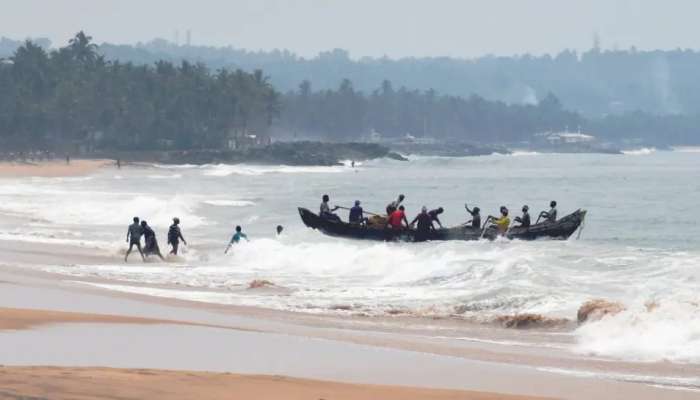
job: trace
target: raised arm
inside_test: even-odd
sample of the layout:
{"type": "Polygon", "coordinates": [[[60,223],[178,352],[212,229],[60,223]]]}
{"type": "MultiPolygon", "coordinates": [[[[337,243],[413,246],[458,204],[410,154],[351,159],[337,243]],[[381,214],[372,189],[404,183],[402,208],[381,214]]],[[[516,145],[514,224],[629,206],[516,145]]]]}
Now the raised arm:
{"type": "Polygon", "coordinates": [[[475,213],[473,209],[470,210],[467,204],[465,204],[465,208],[468,213],[473,217],[475,213]]]}

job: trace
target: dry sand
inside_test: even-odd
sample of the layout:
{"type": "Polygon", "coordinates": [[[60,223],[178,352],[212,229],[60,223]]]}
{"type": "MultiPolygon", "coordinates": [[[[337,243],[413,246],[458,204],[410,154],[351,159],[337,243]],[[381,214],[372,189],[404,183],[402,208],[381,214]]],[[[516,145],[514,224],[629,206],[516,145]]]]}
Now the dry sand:
{"type": "Polygon", "coordinates": [[[238,399],[277,400],[282,399],[297,400],[368,400],[372,399],[395,400],[423,399],[428,400],[457,400],[536,399],[532,397],[525,397],[462,391],[371,385],[363,385],[290,378],[278,376],[247,375],[138,369],[36,367],[2,367],[0,371],[0,399],[143,399],[164,398],[176,400],[205,399],[238,399]]]}
{"type": "Polygon", "coordinates": [[[89,174],[105,166],[114,164],[113,160],[91,160],[75,159],[68,164],[64,161],[21,162],[0,162],[0,177],[60,177],[81,176],[89,174]]]}

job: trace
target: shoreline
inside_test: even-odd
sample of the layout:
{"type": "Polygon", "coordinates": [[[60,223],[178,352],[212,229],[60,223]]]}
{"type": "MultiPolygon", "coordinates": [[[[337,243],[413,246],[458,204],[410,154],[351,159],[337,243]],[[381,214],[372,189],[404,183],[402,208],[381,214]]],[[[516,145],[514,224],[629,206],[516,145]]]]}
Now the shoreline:
{"type": "MultiPolygon", "coordinates": [[[[637,371],[652,376],[658,373],[686,376],[696,371],[700,377],[700,365],[663,362],[638,362],[621,360],[592,358],[572,353],[567,349],[573,345],[571,331],[544,329],[518,329],[472,322],[468,320],[422,316],[377,316],[309,313],[246,305],[224,304],[162,296],[105,288],[110,285],[151,288],[155,285],[93,277],[79,277],[24,267],[14,267],[0,264],[0,287],[18,284],[18,293],[25,293],[27,285],[64,292],[72,297],[95,296],[108,299],[112,302],[128,301],[187,310],[196,313],[216,313],[224,318],[193,318],[195,314],[187,313],[185,319],[176,313],[168,314],[135,312],[134,307],[108,309],[109,314],[192,322],[203,325],[226,326],[241,329],[291,334],[408,351],[417,351],[446,356],[453,356],[489,362],[517,363],[531,366],[564,368],[568,366],[583,370],[628,372],[637,371]]],[[[14,262],[25,265],[46,263],[50,254],[58,262],[99,263],[109,262],[111,257],[94,255],[86,249],[64,245],[37,245],[21,242],[6,246],[7,241],[0,241],[0,254],[12,255],[14,262]]],[[[52,302],[43,302],[41,308],[89,313],[103,313],[104,307],[77,306],[60,301],[58,294],[52,302]]],[[[24,308],[27,304],[13,299],[10,303],[5,302],[5,307],[24,308]]],[[[163,288],[183,290],[188,288],[166,284],[163,288]]]]}
{"type": "MultiPolygon", "coordinates": [[[[433,387],[564,398],[564,394],[574,386],[596,391],[612,386],[625,393],[643,399],[669,393],[688,394],[684,391],[656,389],[654,381],[634,380],[654,376],[687,379],[700,372],[697,367],[662,363],[649,364],[587,359],[553,348],[541,348],[528,342],[528,335],[540,336],[541,332],[516,331],[463,325],[450,320],[437,334],[425,328],[430,321],[425,319],[365,318],[292,313],[247,306],[229,306],[116,292],[78,283],[73,278],[22,267],[2,266],[0,270],[0,303],[5,307],[33,309],[32,313],[58,310],[87,314],[102,314],[162,321],[154,324],[122,323],[118,320],[101,322],[92,320],[56,321],[23,331],[0,331],[0,347],[16,348],[28,345],[37,346],[34,355],[5,353],[0,359],[0,364],[172,369],[269,374],[347,382],[433,387]],[[169,348],[158,354],[122,356],[108,349],[130,346],[148,353],[174,330],[181,332],[174,344],[182,354],[175,356],[169,348]],[[353,363],[367,364],[365,358],[378,352],[403,356],[377,359],[374,366],[378,371],[364,371],[353,363]],[[232,360],[227,361],[198,356],[233,346],[232,360]],[[298,358],[298,351],[306,354],[306,360],[294,367],[294,362],[281,369],[279,363],[287,357],[298,358]],[[234,359],[251,350],[261,359],[252,364],[234,359]],[[444,363],[459,363],[460,374],[443,375],[444,363]],[[503,386],[501,382],[526,382],[532,379],[539,383],[537,387],[503,386]],[[490,371],[490,380],[476,379],[486,365],[490,371]],[[417,363],[400,361],[401,357],[418,357],[425,358],[417,363]],[[417,376],[411,375],[420,370],[409,365],[432,365],[417,376]],[[312,354],[329,352],[337,355],[315,359],[312,354]],[[317,364],[332,361],[333,365],[319,370],[317,364]],[[524,340],[523,345],[508,345],[508,340],[524,340]],[[490,340],[502,337],[503,342],[490,340]],[[465,335],[476,340],[464,340],[465,335]]],[[[579,394],[575,398],[588,398],[579,394]]]]}
{"type": "Polygon", "coordinates": [[[96,171],[109,165],[114,165],[116,161],[105,159],[72,159],[69,164],[62,160],[43,161],[35,162],[14,162],[0,161],[0,178],[48,177],[75,177],[88,175],[96,171]]]}

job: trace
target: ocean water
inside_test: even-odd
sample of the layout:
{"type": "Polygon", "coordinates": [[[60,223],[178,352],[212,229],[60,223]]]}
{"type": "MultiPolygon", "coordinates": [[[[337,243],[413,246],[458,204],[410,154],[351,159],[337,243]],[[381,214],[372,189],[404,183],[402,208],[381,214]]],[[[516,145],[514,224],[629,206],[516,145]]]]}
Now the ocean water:
{"type": "Polygon", "coordinates": [[[602,298],[623,303],[627,311],[575,329],[575,352],[619,359],[700,363],[700,225],[695,209],[700,203],[700,153],[691,151],[645,151],[619,155],[562,155],[527,153],[466,158],[413,157],[407,162],[383,160],[333,167],[307,167],[232,165],[128,167],[102,170],[88,177],[3,179],[0,183],[0,214],[25,223],[4,224],[0,239],[78,245],[115,258],[107,265],[45,265],[44,270],[65,274],[69,280],[95,276],[111,282],[102,286],[115,290],[217,303],[250,305],[314,313],[438,316],[488,322],[499,316],[526,313],[575,320],[578,308],[589,299],[602,298]],[[514,215],[526,203],[535,216],[555,198],[561,216],[580,208],[590,211],[579,239],[527,242],[500,240],[494,242],[384,243],[329,238],[302,225],[297,212],[298,205],[316,210],[324,193],[331,195],[331,203],[349,207],[355,199],[363,201],[364,210],[379,212],[401,192],[410,217],[423,206],[446,208],[443,223],[450,226],[468,220],[463,204],[480,206],[484,217],[506,204],[514,215]],[[166,232],[172,216],[181,218],[183,234],[191,245],[184,247],[182,256],[167,263],[141,263],[135,254],[128,265],[122,262],[127,224],[138,215],[156,229],[162,250],[166,248],[166,232]],[[240,224],[252,240],[236,245],[227,256],[223,252],[235,226],[240,224]],[[272,290],[245,290],[253,279],[266,279],[278,286],[272,290]],[[280,237],[274,233],[278,223],[286,228],[280,237]]]}

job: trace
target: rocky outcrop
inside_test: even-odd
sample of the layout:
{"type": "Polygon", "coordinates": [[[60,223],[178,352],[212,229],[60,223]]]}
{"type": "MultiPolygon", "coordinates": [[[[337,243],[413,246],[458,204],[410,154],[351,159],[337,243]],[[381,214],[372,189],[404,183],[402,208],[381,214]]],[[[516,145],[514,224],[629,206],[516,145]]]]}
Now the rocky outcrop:
{"type": "Polygon", "coordinates": [[[302,141],[298,142],[276,142],[266,146],[232,150],[199,149],[195,150],[127,152],[98,153],[101,158],[119,159],[123,161],[152,162],[164,164],[193,164],[197,165],[222,163],[229,164],[245,163],[268,164],[299,166],[327,166],[340,165],[341,161],[348,160],[362,161],[386,157],[405,160],[401,155],[390,152],[388,148],[375,143],[333,143],[302,141]]]}
{"type": "Polygon", "coordinates": [[[272,281],[266,280],[257,279],[252,281],[248,284],[248,289],[255,289],[269,287],[276,286],[272,281]]]}
{"type": "Polygon", "coordinates": [[[495,322],[505,328],[519,329],[552,328],[567,326],[571,321],[567,319],[547,317],[539,314],[526,313],[524,314],[507,315],[496,317],[495,322]]]}
{"type": "Polygon", "coordinates": [[[443,142],[427,144],[417,143],[395,143],[391,144],[392,150],[400,152],[404,154],[412,154],[430,156],[457,157],[490,155],[495,153],[504,154],[511,154],[509,150],[501,146],[480,145],[458,141],[446,141],[443,142]]]}
{"type": "Polygon", "coordinates": [[[625,307],[621,303],[609,301],[604,299],[595,299],[586,302],[578,309],[577,318],[579,325],[587,322],[599,320],[607,315],[615,315],[625,310],[625,307]]]}

